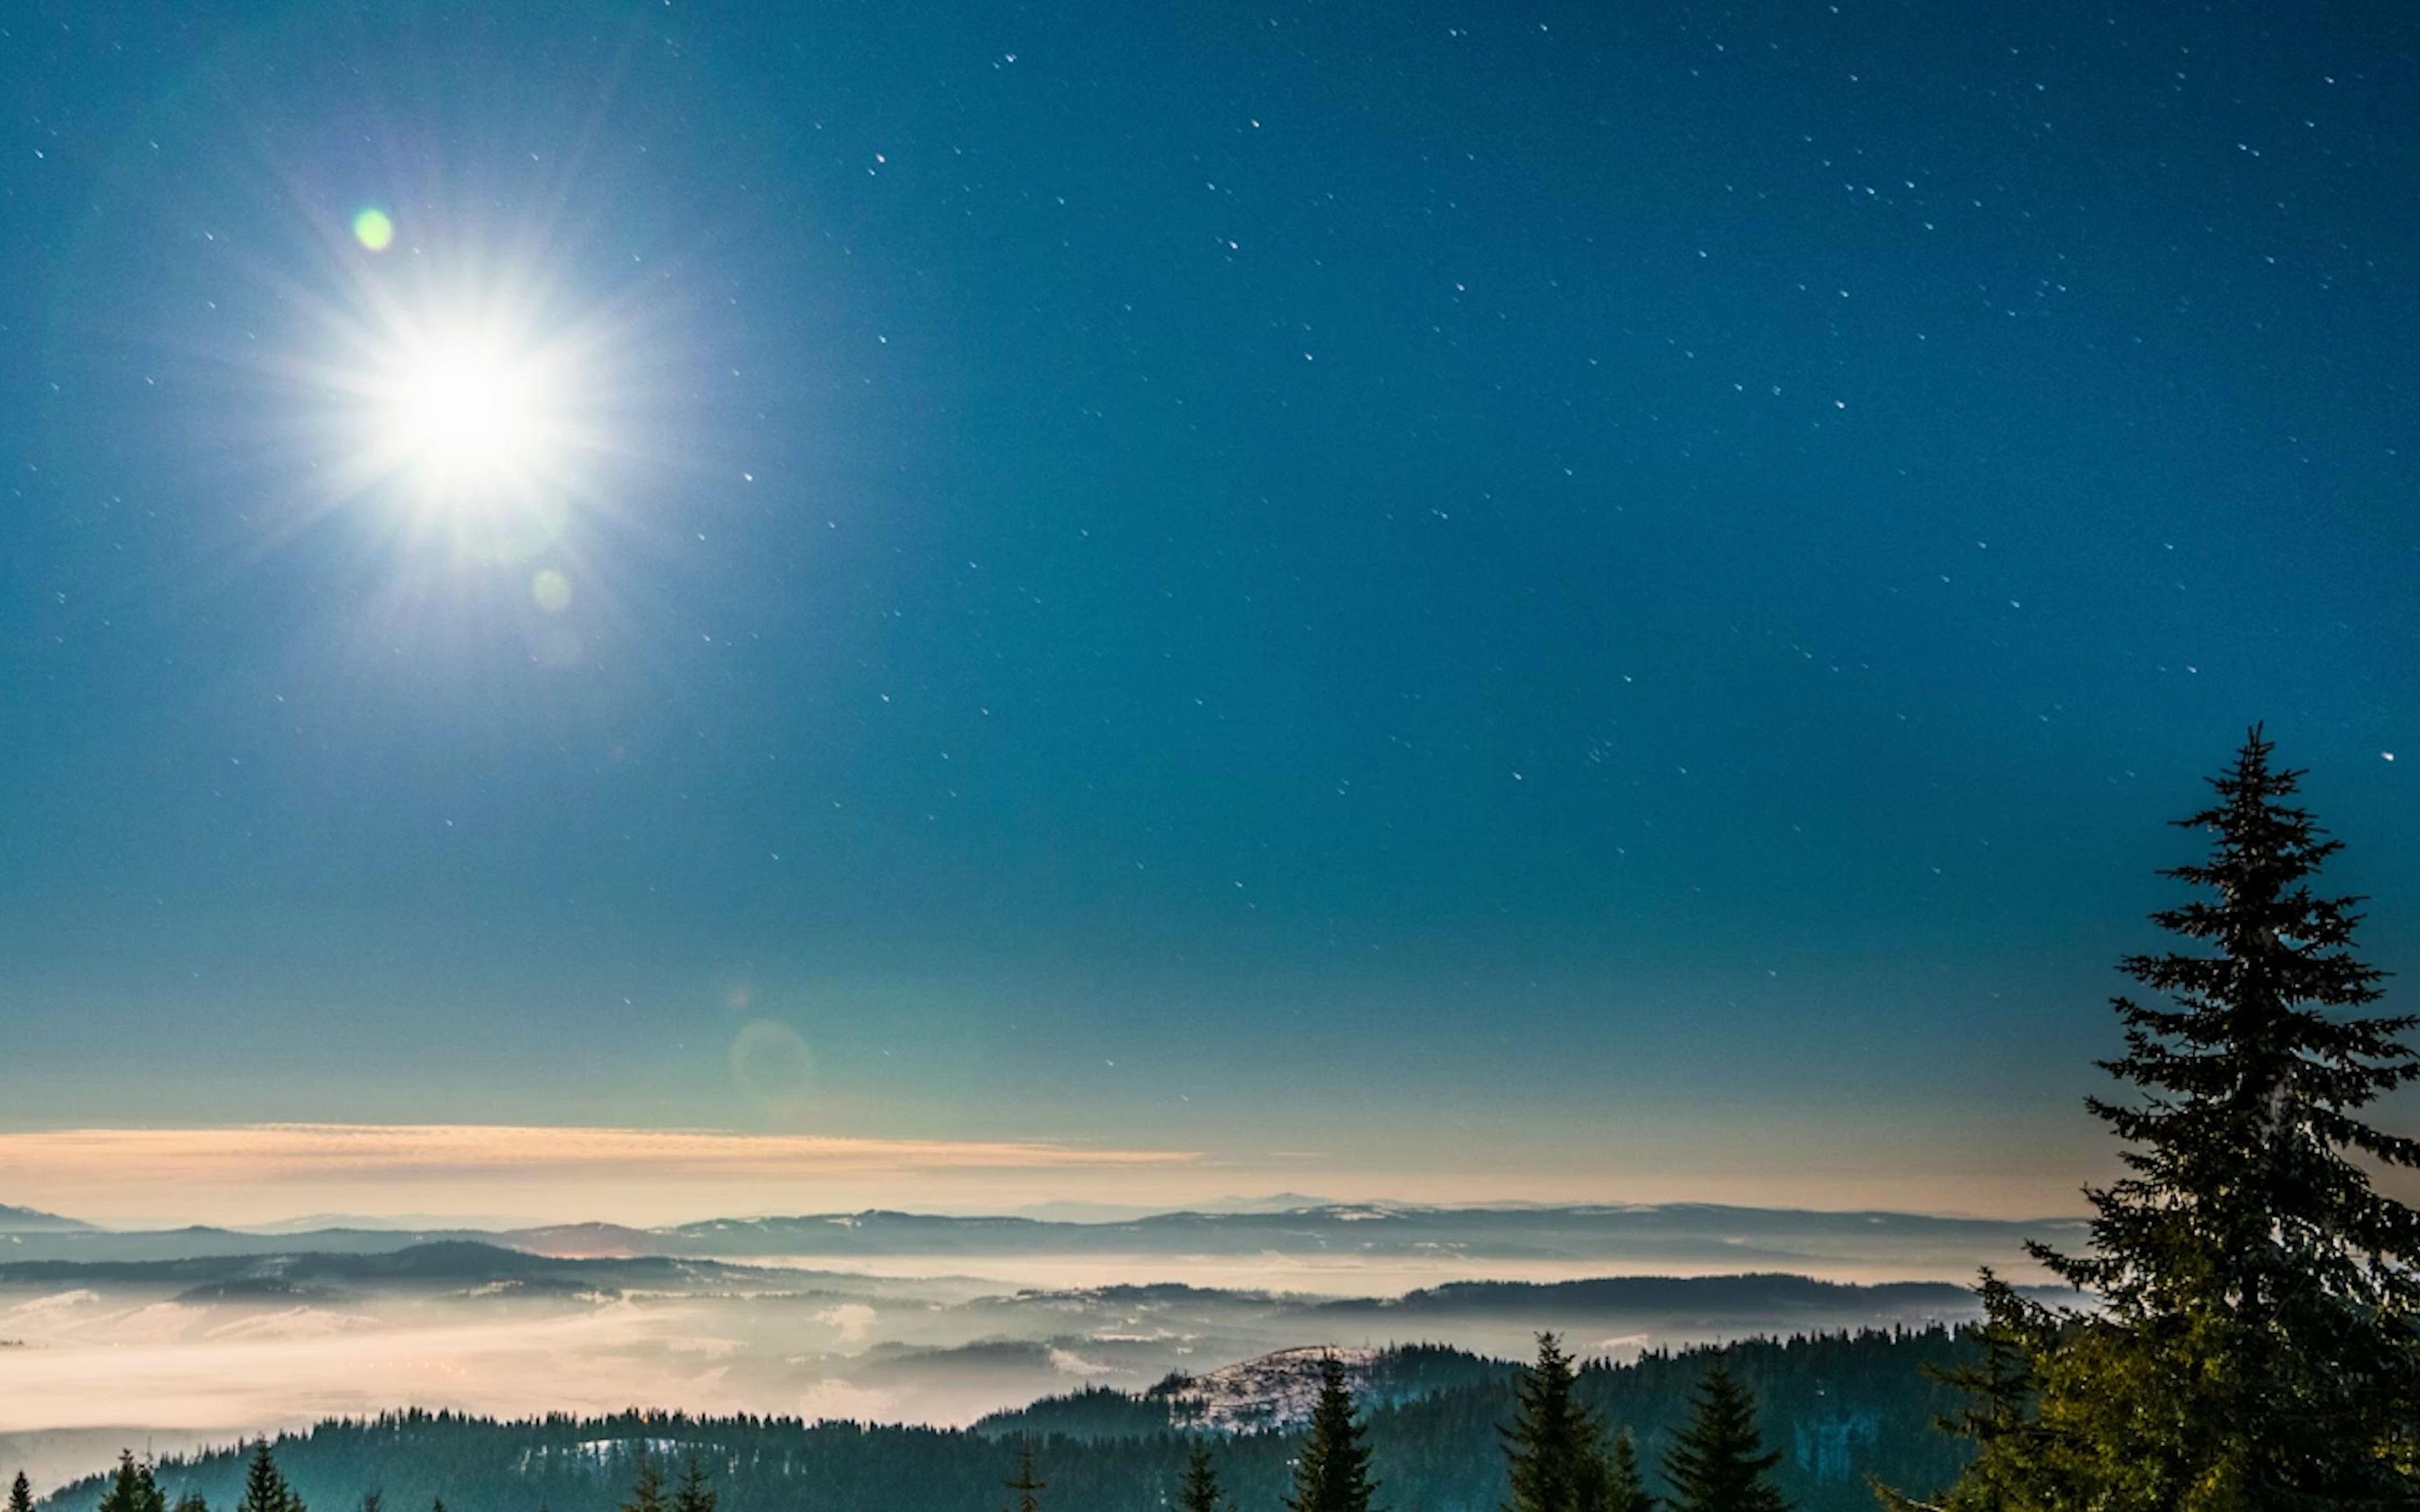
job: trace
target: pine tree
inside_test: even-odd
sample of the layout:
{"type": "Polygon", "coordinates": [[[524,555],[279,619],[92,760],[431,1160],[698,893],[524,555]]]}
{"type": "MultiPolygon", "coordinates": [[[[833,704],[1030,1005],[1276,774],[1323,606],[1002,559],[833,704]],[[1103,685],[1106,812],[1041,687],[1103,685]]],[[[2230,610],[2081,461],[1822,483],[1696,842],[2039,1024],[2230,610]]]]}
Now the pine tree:
{"type": "Polygon", "coordinates": [[[1179,1512],[1226,1512],[1229,1505],[1225,1501],[1210,1451],[1205,1443],[1197,1439],[1190,1445],[1187,1462],[1175,1504],[1179,1512]]]}
{"type": "Polygon", "coordinates": [[[6,1504],[7,1512],[33,1512],[33,1499],[29,1479],[21,1470],[15,1476],[9,1489],[6,1504]]]}
{"type": "Polygon", "coordinates": [[[716,1512],[718,1497],[704,1471],[693,1449],[685,1458],[681,1478],[672,1502],[673,1512],[716,1512]]]}
{"type": "Polygon", "coordinates": [[[99,1504],[99,1512],[166,1512],[164,1496],[157,1483],[152,1465],[147,1460],[137,1463],[131,1451],[122,1451],[119,1463],[99,1504]]]}
{"type": "Polygon", "coordinates": [[[1039,1480],[1036,1476],[1032,1451],[1030,1446],[1020,1448],[1019,1468],[1015,1477],[1003,1483],[1005,1488],[1017,1493],[1016,1512],[1039,1512],[1038,1493],[1047,1489],[1047,1483],[1039,1480]]]}
{"type": "Polygon", "coordinates": [[[1670,1504],[1676,1512],[1788,1512],[1789,1505],[1766,1477],[1780,1458],[1778,1452],[1764,1452],[1755,1422],[1755,1404],[1751,1394],[1733,1381],[1719,1356],[1702,1378],[1693,1404],[1695,1415],[1666,1454],[1665,1473],[1673,1492],[1670,1504]]]}
{"type": "Polygon", "coordinates": [[[667,1512],[663,1490],[663,1476],[651,1457],[643,1446],[637,1456],[637,1463],[631,1493],[620,1505],[619,1512],[667,1512]]]}
{"type": "Polygon", "coordinates": [[[1357,1419],[1343,1365],[1331,1353],[1321,1360],[1321,1387],[1311,1418],[1308,1440],[1296,1461],[1293,1492],[1283,1503],[1290,1512],[1370,1512],[1376,1486],[1369,1473],[1371,1451],[1363,1441],[1364,1427],[1357,1419]]]}
{"type": "Polygon", "coordinates": [[[382,1512],[382,1490],[375,1489],[363,1492],[360,1504],[360,1512],[382,1512]]]}
{"type": "Polygon", "coordinates": [[[303,1504],[294,1493],[277,1468],[269,1440],[263,1439],[257,1443],[247,1466],[244,1490],[235,1512],[304,1512],[303,1504]]]}
{"type": "Polygon", "coordinates": [[[2318,895],[2308,881],[2338,847],[2292,799],[2302,774],[2271,766],[2272,746],[2256,727],[2214,786],[2216,801],[2179,824],[2215,836],[2209,859],[2164,873],[2211,895],[2151,916],[2156,923],[2202,949],[2126,958],[2120,967],[2168,1005],[2116,999],[2127,1053],[2103,1065],[2133,1095],[2087,1104],[2125,1143],[2126,1177],[2088,1195],[2096,1212],[2087,1254],[2033,1250],[2056,1274],[2101,1299],[2098,1311],[2028,1312],[2003,1295],[1992,1319],[2022,1360],[1988,1354],[1964,1427],[1979,1452],[1948,1504],[1976,1509],[2077,1504],[2162,1512],[2420,1504],[2420,1214],[2374,1190],[2368,1165],[2420,1167],[2420,1143],[2379,1131],[2355,1115],[2382,1094],[2420,1075],[2420,1061],[2399,1039],[2416,1021],[2356,1011],[2378,998],[2380,973],[2350,954],[2357,899],[2318,895]]]}
{"type": "Polygon", "coordinates": [[[141,1480],[136,1462],[131,1450],[124,1450],[110,1484],[103,1493],[99,1504],[98,1512],[144,1512],[141,1480]]]}
{"type": "Polygon", "coordinates": [[[1653,1512],[1656,1503],[1645,1489],[1635,1443],[1630,1434],[1625,1430],[1615,1439],[1607,1470],[1601,1512],[1653,1512]]]}
{"type": "Polygon", "coordinates": [[[207,1499],[197,1490],[189,1489],[181,1493],[174,1504],[174,1512],[209,1512],[207,1499]]]}
{"type": "Polygon", "coordinates": [[[1526,1369],[1516,1389],[1516,1421],[1501,1431],[1512,1493],[1504,1512],[1599,1512],[1607,1496],[1610,1471],[1605,1458],[1601,1427],[1594,1415],[1574,1398],[1575,1363],[1551,1332],[1539,1334],[1537,1362],[1526,1369]]]}

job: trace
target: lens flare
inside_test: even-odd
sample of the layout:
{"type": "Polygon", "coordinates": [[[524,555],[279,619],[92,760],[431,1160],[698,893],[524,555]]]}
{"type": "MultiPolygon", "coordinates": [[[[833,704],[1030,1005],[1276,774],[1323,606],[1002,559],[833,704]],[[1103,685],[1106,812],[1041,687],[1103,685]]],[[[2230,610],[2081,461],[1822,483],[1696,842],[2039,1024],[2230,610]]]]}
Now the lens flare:
{"type": "Polygon", "coordinates": [[[572,585],[567,576],[560,570],[551,567],[540,570],[533,576],[531,596],[536,607],[549,613],[559,613],[569,606],[572,595],[572,585]]]}
{"type": "Polygon", "coordinates": [[[351,224],[352,232],[359,244],[372,253],[385,252],[392,243],[395,234],[395,226],[390,215],[376,207],[366,207],[356,212],[351,224]]]}

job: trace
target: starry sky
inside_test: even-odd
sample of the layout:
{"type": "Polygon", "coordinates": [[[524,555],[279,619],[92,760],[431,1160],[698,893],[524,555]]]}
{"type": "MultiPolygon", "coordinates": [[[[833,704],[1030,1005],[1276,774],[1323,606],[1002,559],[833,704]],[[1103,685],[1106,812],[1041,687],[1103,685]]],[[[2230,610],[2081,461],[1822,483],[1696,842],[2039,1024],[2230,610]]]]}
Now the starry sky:
{"type": "MultiPolygon", "coordinates": [[[[693,1129],[910,1150],[852,1188],[801,1165],[687,1196],[634,1163],[582,1197],[603,1217],[807,1210],[868,1195],[945,1206],[1274,1191],[1448,1199],[1677,1197],[2029,1212],[2071,1210],[2109,1152],[2076,1102],[2117,1041],[2103,1001],[2193,841],[2164,827],[2257,718],[2350,847],[2335,875],[2373,899],[2366,953],[2407,972],[2420,954],[2414,351],[2420,345],[2420,19],[2402,7],[1828,4],[1109,4],[542,0],[513,6],[18,0],[0,28],[0,1135],[269,1124],[693,1129]],[[466,521],[363,462],[358,415],[381,324],[477,309],[560,358],[572,438],[543,510],[466,521]]],[[[99,1213],[178,1211],[98,1165],[38,1195],[99,1213]]],[[[435,1165],[427,1183],[311,1198],[488,1211],[435,1165]]],[[[250,1166],[212,1199],[266,1214],[296,1208],[250,1166]]]]}

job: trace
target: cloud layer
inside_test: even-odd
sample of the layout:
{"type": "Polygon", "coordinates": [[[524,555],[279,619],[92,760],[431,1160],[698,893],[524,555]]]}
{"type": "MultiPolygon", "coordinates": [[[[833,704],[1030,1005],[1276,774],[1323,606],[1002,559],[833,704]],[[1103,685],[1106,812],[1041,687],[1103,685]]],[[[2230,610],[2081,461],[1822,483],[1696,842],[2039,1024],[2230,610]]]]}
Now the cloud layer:
{"type": "Polygon", "coordinates": [[[8,1198],[69,1211],[117,1215],[209,1214],[225,1222],[326,1208],[393,1212],[400,1200],[451,1213],[488,1208],[566,1218],[629,1205],[597,1198],[676,1186],[695,1196],[711,1190],[748,1211],[923,1189],[932,1182],[987,1181],[1021,1173],[1076,1177],[1181,1167],[1198,1159],[1188,1151],[1095,1148],[1039,1141],[951,1141],[604,1127],[290,1123],[202,1128],[84,1128],[0,1134],[0,1189],[8,1198]],[[531,1206],[534,1192],[556,1198],[531,1206]]]}

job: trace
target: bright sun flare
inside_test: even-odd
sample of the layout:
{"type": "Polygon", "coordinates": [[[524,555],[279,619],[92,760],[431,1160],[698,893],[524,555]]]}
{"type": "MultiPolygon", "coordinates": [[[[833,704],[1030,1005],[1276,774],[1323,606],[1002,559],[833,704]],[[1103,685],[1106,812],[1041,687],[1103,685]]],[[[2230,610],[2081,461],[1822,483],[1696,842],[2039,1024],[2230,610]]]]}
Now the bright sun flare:
{"type": "Polygon", "coordinates": [[[507,504],[541,487],[561,462],[556,387],[540,360],[511,343],[481,332],[436,336],[400,350],[375,396],[379,451],[390,470],[407,476],[431,502],[450,508],[488,508],[507,504]]]}

